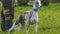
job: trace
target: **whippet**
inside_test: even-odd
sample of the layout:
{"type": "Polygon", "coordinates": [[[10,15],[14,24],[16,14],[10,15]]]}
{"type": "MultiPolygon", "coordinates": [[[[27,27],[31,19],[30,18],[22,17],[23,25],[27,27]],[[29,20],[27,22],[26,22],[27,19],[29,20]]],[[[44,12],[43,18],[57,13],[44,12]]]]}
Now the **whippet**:
{"type": "Polygon", "coordinates": [[[22,26],[21,26],[20,30],[24,28],[26,21],[27,19],[28,21],[28,26],[26,32],[26,34],[28,34],[29,28],[31,24],[35,24],[35,30],[37,34],[38,22],[38,9],[41,8],[41,1],[39,0],[35,0],[32,10],[31,10],[27,12],[22,13],[22,14],[17,18],[16,23],[12,24],[14,25],[9,29],[9,33],[10,32],[15,28],[18,23],[21,23],[22,26]]]}
{"type": "Polygon", "coordinates": [[[38,9],[41,8],[41,1],[39,0],[35,0],[35,3],[32,9],[29,13],[28,16],[29,16],[28,19],[28,28],[27,26],[26,34],[28,34],[29,28],[31,24],[35,24],[35,30],[37,34],[38,22],[38,9]]]}

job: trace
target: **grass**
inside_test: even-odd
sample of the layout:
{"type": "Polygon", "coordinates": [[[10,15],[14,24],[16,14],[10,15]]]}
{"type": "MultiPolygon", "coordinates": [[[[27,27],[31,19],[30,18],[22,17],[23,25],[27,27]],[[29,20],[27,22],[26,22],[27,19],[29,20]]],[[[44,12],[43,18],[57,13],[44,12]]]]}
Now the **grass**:
{"type": "MultiPolygon", "coordinates": [[[[60,34],[60,3],[54,3],[56,4],[52,3],[48,6],[43,6],[41,10],[38,11],[39,18],[38,27],[38,34],[60,34]]],[[[22,13],[24,12],[32,9],[32,7],[28,6],[18,6],[13,9],[15,9],[14,20],[15,23],[17,17],[18,16],[22,13]]],[[[18,32],[16,29],[10,34],[25,34],[26,32],[26,25],[25,28],[21,31],[18,32]]],[[[35,33],[33,25],[31,25],[29,32],[29,34],[35,34],[35,33]]],[[[0,33],[3,34],[9,34],[6,32],[2,32],[0,28],[0,33]]],[[[0,7],[0,14],[1,12],[1,5],[0,7]]]]}

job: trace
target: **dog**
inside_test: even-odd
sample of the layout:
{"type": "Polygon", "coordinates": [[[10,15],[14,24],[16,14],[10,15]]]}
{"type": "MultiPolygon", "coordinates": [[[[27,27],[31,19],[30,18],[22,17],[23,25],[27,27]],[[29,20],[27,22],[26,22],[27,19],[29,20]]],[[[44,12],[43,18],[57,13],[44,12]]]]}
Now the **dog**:
{"type": "Polygon", "coordinates": [[[21,23],[21,27],[20,30],[23,29],[26,23],[27,20],[28,22],[27,29],[26,30],[26,34],[28,34],[29,28],[32,23],[32,25],[35,24],[35,30],[37,34],[38,22],[38,9],[41,8],[41,1],[39,0],[35,0],[32,10],[28,11],[23,13],[17,18],[16,23],[12,24],[14,25],[9,29],[9,33],[10,32],[15,28],[18,23],[21,23]]]}

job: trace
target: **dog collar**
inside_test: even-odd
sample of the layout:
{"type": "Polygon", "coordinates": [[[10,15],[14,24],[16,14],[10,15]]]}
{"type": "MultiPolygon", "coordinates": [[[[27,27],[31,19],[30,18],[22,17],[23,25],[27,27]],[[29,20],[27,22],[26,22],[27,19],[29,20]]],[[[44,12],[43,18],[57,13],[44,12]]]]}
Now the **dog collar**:
{"type": "Polygon", "coordinates": [[[39,9],[34,9],[35,12],[39,11],[37,10],[39,9]]]}

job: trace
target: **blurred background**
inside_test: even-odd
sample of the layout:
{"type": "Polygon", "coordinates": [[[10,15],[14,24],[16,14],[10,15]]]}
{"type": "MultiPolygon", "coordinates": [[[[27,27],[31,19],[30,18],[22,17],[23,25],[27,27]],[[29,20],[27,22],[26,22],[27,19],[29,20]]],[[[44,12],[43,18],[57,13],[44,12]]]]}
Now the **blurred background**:
{"type": "MultiPolygon", "coordinates": [[[[43,9],[39,10],[38,14],[39,18],[38,27],[38,34],[60,34],[60,0],[41,0],[42,8],[43,9]]],[[[14,6],[14,17],[13,22],[15,22],[17,17],[18,16],[22,13],[26,11],[27,11],[31,10],[34,3],[34,0],[14,0],[12,6],[14,6]]],[[[0,34],[9,34],[7,32],[3,32],[1,29],[1,15],[2,7],[3,5],[1,1],[3,0],[0,0],[0,34]]],[[[14,29],[14,31],[10,34],[25,34],[26,32],[26,25],[24,29],[24,30],[18,32],[17,29],[18,27],[14,29]]],[[[29,32],[29,34],[35,34],[34,28],[32,24],[29,32]]]]}

